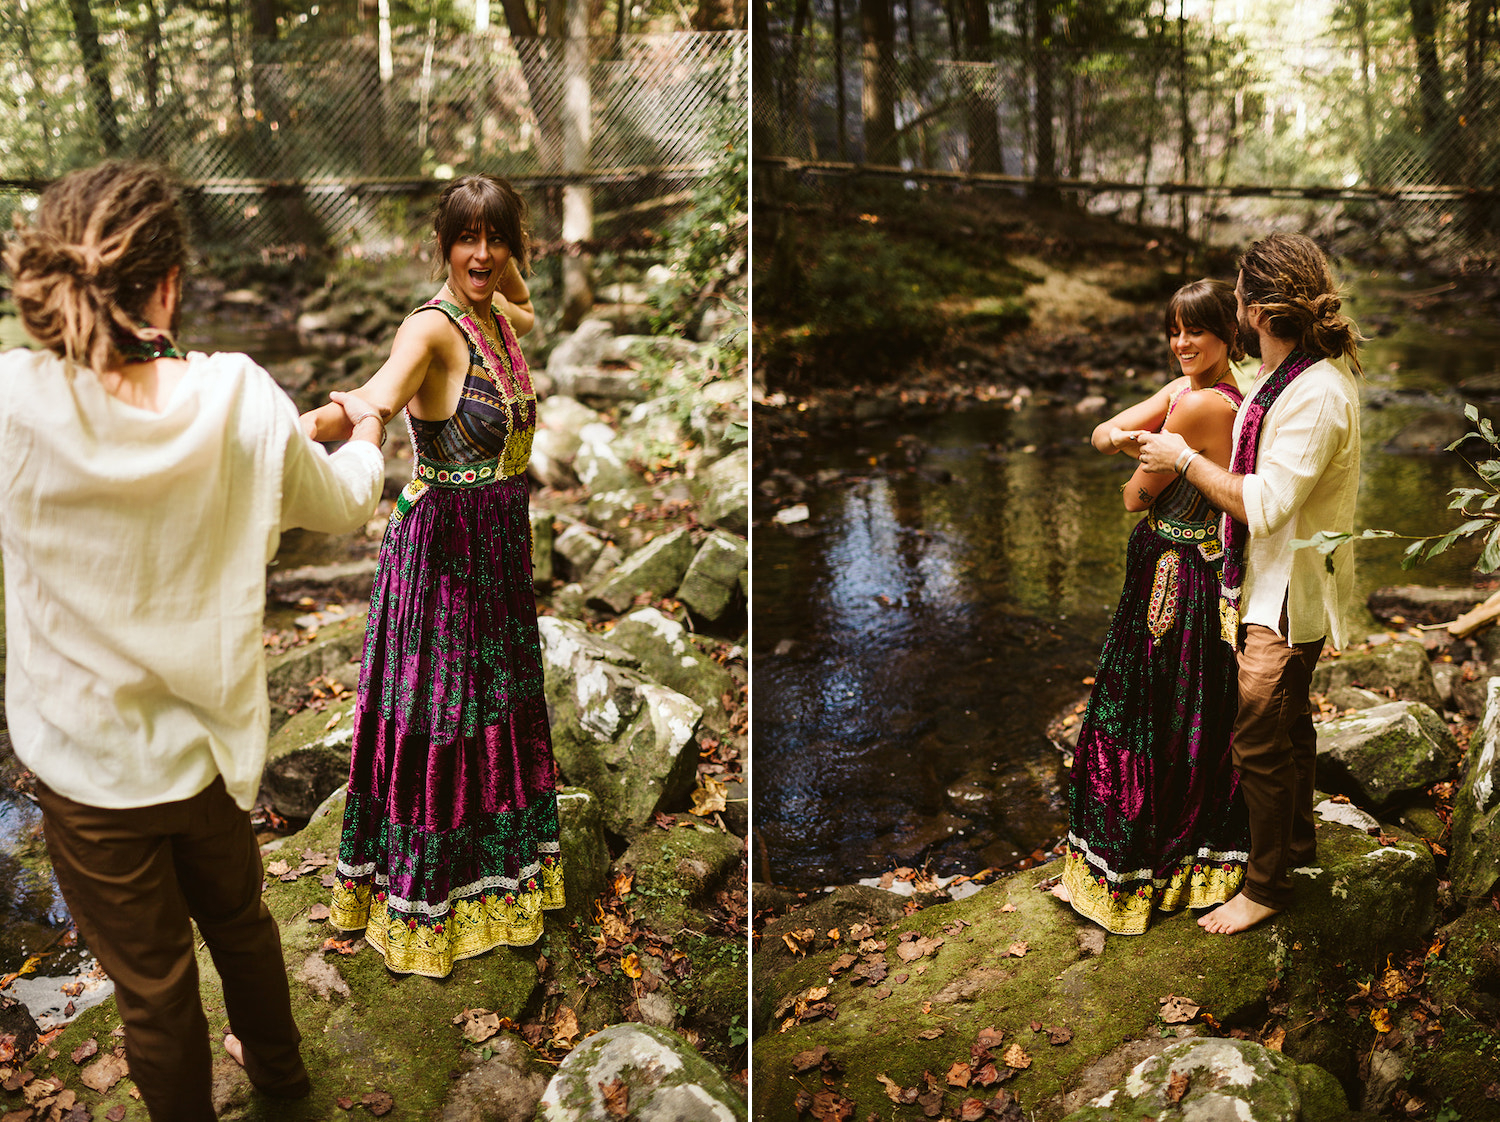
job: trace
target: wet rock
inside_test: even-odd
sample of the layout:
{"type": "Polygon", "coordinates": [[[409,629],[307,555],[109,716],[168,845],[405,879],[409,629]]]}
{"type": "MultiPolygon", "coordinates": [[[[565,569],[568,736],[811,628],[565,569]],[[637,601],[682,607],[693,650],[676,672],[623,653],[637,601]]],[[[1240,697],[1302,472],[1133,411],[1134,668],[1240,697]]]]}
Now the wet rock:
{"type": "Polygon", "coordinates": [[[653,931],[674,937],[685,927],[702,930],[710,923],[704,913],[713,905],[715,892],[727,887],[738,887],[731,878],[739,878],[744,865],[745,841],[707,826],[677,826],[670,830],[649,829],[638,836],[616,863],[617,868],[634,870],[632,908],[653,931]]]}
{"type": "Polygon", "coordinates": [[[697,759],[690,747],[702,716],[702,708],[691,699],[645,678],[635,667],[636,659],[622,648],[590,634],[581,623],[546,616],[540,622],[546,669],[546,688],[555,757],[569,780],[597,794],[606,828],[630,838],[650,822],[653,812],[685,801],[694,781],[697,759]]]}
{"type": "Polygon", "coordinates": [[[434,1122],[533,1122],[539,1102],[548,1082],[550,1068],[514,1034],[503,1033],[486,1042],[486,1046],[492,1053],[489,1059],[479,1060],[468,1070],[459,1075],[434,1122]]]}
{"type": "Polygon", "coordinates": [[[307,596],[319,601],[335,599],[356,602],[368,601],[378,563],[376,559],[370,558],[324,565],[309,565],[287,570],[273,570],[268,579],[268,599],[293,604],[307,596]]]}
{"type": "Polygon", "coordinates": [[[600,611],[624,612],[640,596],[656,599],[670,595],[677,591],[694,555],[691,533],[687,527],[682,527],[654,540],[631,555],[613,571],[605,582],[591,593],[588,603],[600,611]]]}
{"type": "Polygon", "coordinates": [[[749,462],[748,450],[742,448],[728,454],[697,475],[693,481],[694,492],[698,504],[700,521],[707,526],[722,529],[742,536],[747,532],[750,495],[749,462]]]}
{"type": "Polygon", "coordinates": [[[742,1122],[748,1117],[744,1103],[718,1072],[685,1041],[665,1029],[631,1024],[614,1025],[584,1042],[564,1059],[542,1097],[536,1122],[592,1122],[612,1116],[604,1101],[605,1089],[624,1083],[630,1116],[640,1122],[742,1122]]]}
{"type": "Polygon", "coordinates": [[[1366,709],[1355,715],[1336,719],[1317,726],[1318,782],[1331,790],[1342,792],[1376,812],[1391,809],[1403,799],[1449,776],[1459,759],[1459,748],[1442,717],[1425,704],[1399,700],[1366,709]]]}
{"type": "Polygon", "coordinates": [[[727,731],[728,719],[721,698],[734,690],[734,680],[731,674],[697,645],[685,627],[653,608],[641,608],[620,619],[609,633],[610,640],[635,655],[643,674],[699,702],[703,709],[703,725],[717,731],[727,731]]]}
{"type": "Polygon", "coordinates": [[[1209,1038],[1176,1042],[1135,1067],[1122,1085],[1095,1100],[1092,1104],[1067,1116],[1069,1122],[1091,1122],[1124,1118],[1174,1116],[1197,1119],[1254,1119],[1258,1122],[1333,1122],[1347,1117],[1348,1103],[1335,1077],[1312,1065],[1302,1065],[1253,1041],[1209,1038]]]}
{"type": "Polygon", "coordinates": [[[630,489],[642,486],[643,478],[627,465],[624,458],[616,447],[616,435],[613,429],[601,422],[584,426],[579,435],[580,444],[572,463],[573,470],[580,481],[593,493],[630,489]]]}
{"type": "Polygon", "coordinates": [[[1500,876],[1500,678],[1489,678],[1487,686],[1487,703],[1482,721],[1471,737],[1462,783],[1453,800],[1449,872],[1455,896],[1474,900],[1489,893],[1500,876]]]}
{"type": "Polygon", "coordinates": [[[14,1038],[13,1045],[15,1054],[23,1056],[29,1053],[40,1034],[40,1030],[27,1005],[4,994],[0,994],[0,1033],[14,1038]]]}
{"type": "Polygon", "coordinates": [[[307,818],[335,791],[348,780],[353,728],[354,695],[350,694],[333,702],[325,710],[305,709],[289,719],[270,740],[261,786],[278,813],[290,818],[307,818]]]}
{"type": "Polygon", "coordinates": [[[718,620],[725,614],[736,591],[741,576],[748,566],[748,546],[744,538],[717,529],[705,539],[692,560],[677,592],[677,597],[696,614],[710,621],[718,620]]]}
{"type": "Polygon", "coordinates": [[[1313,691],[1326,694],[1338,685],[1356,685],[1373,690],[1392,689],[1396,696],[1418,701],[1433,708],[1441,706],[1426,650],[1420,642],[1396,641],[1364,651],[1347,651],[1338,658],[1319,662],[1313,673],[1311,687],[1313,691]]]}

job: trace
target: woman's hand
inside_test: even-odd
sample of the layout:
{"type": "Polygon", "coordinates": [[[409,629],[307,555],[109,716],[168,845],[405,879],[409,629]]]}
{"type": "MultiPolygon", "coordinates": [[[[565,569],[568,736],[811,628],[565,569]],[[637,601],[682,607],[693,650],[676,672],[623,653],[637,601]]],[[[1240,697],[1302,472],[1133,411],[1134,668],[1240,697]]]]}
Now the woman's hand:
{"type": "Polygon", "coordinates": [[[351,438],[367,439],[378,446],[383,446],[386,436],[385,427],[386,417],[380,410],[354,393],[339,391],[332,391],[330,397],[344,412],[349,421],[351,438]],[[375,425],[366,425],[362,434],[361,425],[372,421],[375,425]]]}
{"type": "Polygon", "coordinates": [[[1139,459],[1142,436],[1147,435],[1149,430],[1134,429],[1128,430],[1115,426],[1109,430],[1108,439],[1112,450],[1116,452],[1122,451],[1133,458],[1139,459]]]}

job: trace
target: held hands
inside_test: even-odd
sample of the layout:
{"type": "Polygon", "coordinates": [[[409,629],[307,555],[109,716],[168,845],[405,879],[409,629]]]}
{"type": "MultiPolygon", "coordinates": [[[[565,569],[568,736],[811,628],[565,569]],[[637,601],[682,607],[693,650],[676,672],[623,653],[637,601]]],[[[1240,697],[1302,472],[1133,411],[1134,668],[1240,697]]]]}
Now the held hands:
{"type": "Polygon", "coordinates": [[[353,393],[333,391],[329,397],[341,407],[349,423],[351,437],[360,424],[373,419],[378,427],[378,437],[374,442],[378,447],[383,445],[386,439],[385,420],[381,411],[353,393]]]}
{"type": "Polygon", "coordinates": [[[1140,450],[1140,438],[1145,435],[1147,430],[1125,430],[1116,426],[1109,429],[1109,440],[1114,451],[1122,451],[1134,458],[1139,458],[1140,450]]]}
{"type": "Polygon", "coordinates": [[[1176,473],[1176,460],[1190,447],[1178,433],[1164,431],[1157,433],[1139,433],[1140,454],[1138,458],[1142,468],[1151,473],[1176,473]]]}

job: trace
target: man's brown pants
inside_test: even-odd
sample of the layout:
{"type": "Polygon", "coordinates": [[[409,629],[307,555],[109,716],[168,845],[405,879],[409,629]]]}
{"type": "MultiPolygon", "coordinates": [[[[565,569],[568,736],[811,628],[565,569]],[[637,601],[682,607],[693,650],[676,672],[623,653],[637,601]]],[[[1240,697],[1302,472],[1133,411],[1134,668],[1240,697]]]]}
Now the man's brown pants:
{"type": "Polygon", "coordinates": [[[1251,844],[1243,894],[1266,907],[1282,911],[1290,904],[1292,890],[1289,870],[1315,860],[1315,819],[1312,807],[1317,738],[1309,703],[1310,679],[1325,640],[1291,646],[1271,629],[1257,625],[1244,626],[1238,659],[1239,705],[1231,750],[1249,815],[1251,844]]]}
{"type": "Polygon", "coordinates": [[[46,842],[63,894],[83,939],[115,983],[131,1074],[154,1122],[206,1122],[213,1119],[210,1035],[200,999],[191,919],[196,922],[221,978],[231,1029],[243,1044],[246,1072],[257,1089],[282,1098],[306,1094],[311,1087],[300,1057],[277,925],[261,899],[262,865],[248,815],[230,799],[220,778],[188,800],[135,809],[105,809],[79,804],[38,783],[46,842]]]}

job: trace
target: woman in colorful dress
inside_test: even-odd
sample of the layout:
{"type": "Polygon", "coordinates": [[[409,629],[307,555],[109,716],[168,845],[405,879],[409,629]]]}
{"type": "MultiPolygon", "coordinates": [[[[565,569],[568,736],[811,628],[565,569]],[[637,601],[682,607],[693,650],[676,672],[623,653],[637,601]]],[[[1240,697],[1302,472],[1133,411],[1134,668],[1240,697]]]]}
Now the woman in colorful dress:
{"type": "MultiPolygon", "coordinates": [[[[1218,513],[1181,475],[1137,469],[1123,490],[1126,510],[1147,512],[1129,538],[1123,593],[1105,639],[1092,692],[1079,736],[1069,785],[1070,823],[1063,874],[1053,893],[1114,934],[1145,932],[1153,912],[1214,906],[1234,897],[1244,876],[1249,827],[1229,752],[1238,696],[1233,648],[1221,639],[1218,610],[1222,551],[1218,513]]],[[[1164,428],[1183,434],[1200,453],[1224,467],[1231,461],[1233,421],[1241,399],[1232,364],[1245,353],[1237,341],[1234,288],[1224,282],[1200,279],[1181,288],[1167,305],[1164,327],[1183,376],[1095,428],[1093,444],[1099,452],[1139,455],[1139,434],[1164,428]]]]}
{"type": "Polygon", "coordinates": [[[410,314],[397,332],[389,359],[363,387],[306,416],[316,439],[340,439],[348,419],[374,410],[385,419],[404,408],[415,456],[414,478],[401,493],[386,531],[371,597],[355,718],[350,777],[332,906],[332,923],[343,930],[362,930],[393,972],[445,977],[457,961],[502,945],[532,945],[542,932],[544,910],[563,906],[563,886],[554,777],[531,569],[527,469],[536,415],[535,395],[516,336],[530,330],[534,316],[524,275],[530,253],[524,203],[506,181],[478,174],[458,179],[443,192],[434,216],[434,233],[447,275],[441,292],[410,314]]]}

